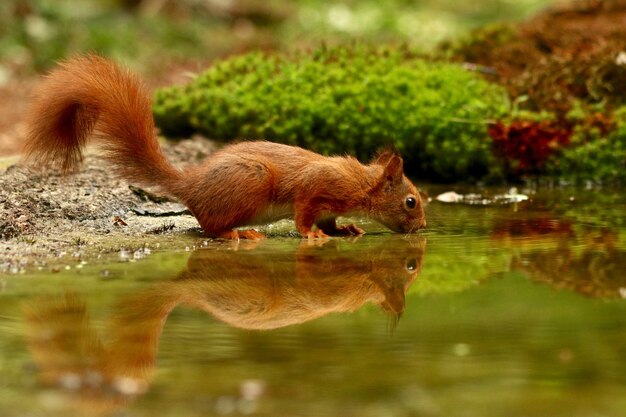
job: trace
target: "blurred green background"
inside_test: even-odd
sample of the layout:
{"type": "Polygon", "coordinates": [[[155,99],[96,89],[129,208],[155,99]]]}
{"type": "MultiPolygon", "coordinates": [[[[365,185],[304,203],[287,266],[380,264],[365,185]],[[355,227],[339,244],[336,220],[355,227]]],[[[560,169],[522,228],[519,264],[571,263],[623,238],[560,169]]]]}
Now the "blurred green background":
{"type": "Polygon", "coordinates": [[[12,76],[47,68],[57,59],[82,51],[95,51],[125,62],[145,72],[166,70],[168,63],[199,59],[204,61],[254,49],[288,49],[355,39],[371,42],[400,42],[428,50],[442,40],[457,36],[474,27],[495,21],[523,18],[548,5],[550,1],[534,0],[478,0],[470,2],[423,0],[391,0],[383,2],[371,0],[322,1],[318,0],[18,0],[4,0],[0,5],[0,85],[12,76]]]}

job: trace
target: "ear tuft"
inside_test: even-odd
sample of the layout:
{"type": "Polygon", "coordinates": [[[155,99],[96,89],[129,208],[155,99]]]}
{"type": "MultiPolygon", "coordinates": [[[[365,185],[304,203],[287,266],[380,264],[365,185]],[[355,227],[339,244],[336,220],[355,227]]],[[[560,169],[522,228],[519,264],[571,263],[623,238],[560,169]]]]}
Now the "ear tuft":
{"type": "Polygon", "coordinates": [[[386,166],[389,161],[394,155],[398,155],[399,156],[398,152],[393,149],[382,149],[375,154],[370,163],[372,165],[377,165],[386,166]]]}

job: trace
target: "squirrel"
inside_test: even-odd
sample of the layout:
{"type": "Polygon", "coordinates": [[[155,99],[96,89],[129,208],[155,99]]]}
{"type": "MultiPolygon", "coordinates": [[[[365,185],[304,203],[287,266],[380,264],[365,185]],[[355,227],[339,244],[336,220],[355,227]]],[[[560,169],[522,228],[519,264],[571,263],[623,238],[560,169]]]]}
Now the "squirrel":
{"type": "Polygon", "coordinates": [[[305,238],[325,238],[331,235],[360,235],[366,232],[354,224],[339,226],[335,217],[348,214],[364,216],[379,222],[395,232],[412,233],[426,225],[423,203],[418,190],[403,174],[403,158],[394,151],[382,151],[367,166],[350,156],[324,156],[299,147],[265,141],[244,141],[224,146],[200,164],[182,169],[175,168],[163,155],[156,133],[149,90],[138,76],[110,60],[94,54],[78,56],[61,63],[46,76],[35,92],[25,118],[26,134],[23,150],[25,160],[41,165],[58,166],[66,173],[76,169],[82,160],[82,149],[90,136],[103,143],[106,158],[121,178],[150,186],[155,186],[184,203],[196,218],[206,235],[226,239],[261,239],[264,235],[252,229],[243,230],[239,228],[293,217],[298,232],[305,238]]]}

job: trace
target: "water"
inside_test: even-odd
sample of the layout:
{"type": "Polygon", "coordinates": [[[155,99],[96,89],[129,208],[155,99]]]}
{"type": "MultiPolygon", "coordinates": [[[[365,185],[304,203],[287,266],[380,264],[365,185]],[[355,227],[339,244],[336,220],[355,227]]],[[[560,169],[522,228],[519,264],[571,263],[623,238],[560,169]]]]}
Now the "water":
{"type": "MultiPolygon", "coordinates": [[[[156,251],[137,262],[93,264],[56,273],[40,272],[0,278],[0,416],[353,416],[357,417],[412,416],[626,416],[626,247],[623,230],[626,226],[626,200],[619,192],[569,190],[534,193],[530,202],[482,207],[433,203],[428,207],[429,229],[418,236],[393,235],[366,223],[369,234],[360,239],[334,239],[322,245],[291,238],[274,238],[258,243],[211,243],[200,249],[167,253],[156,251]]],[[[431,186],[431,194],[443,191],[431,186]]]]}

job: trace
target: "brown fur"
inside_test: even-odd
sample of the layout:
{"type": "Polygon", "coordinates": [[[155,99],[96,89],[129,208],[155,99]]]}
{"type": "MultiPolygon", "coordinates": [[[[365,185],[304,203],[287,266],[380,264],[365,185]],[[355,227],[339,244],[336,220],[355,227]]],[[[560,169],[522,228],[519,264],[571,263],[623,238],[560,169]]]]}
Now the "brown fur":
{"type": "Polygon", "coordinates": [[[404,295],[421,270],[426,243],[422,238],[398,248],[366,247],[357,245],[354,251],[335,250],[332,245],[317,247],[301,245],[295,253],[276,252],[269,259],[264,251],[218,251],[200,250],[193,253],[188,262],[187,269],[180,274],[177,280],[162,284],[143,294],[134,304],[147,306],[168,299],[169,303],[182,304],[203,310],[220,320],[236,327],[247,329],[273,329],[309,321],[331,313],[353,312],[369,302],[379,305],[396,319],[404,312],[405,300],[404,295]],[[407,270],[407,264],[415,265],[413,270],[407,270]]]}
{"type": "Polygon", "coordinates": [[[160,187],[186,204],[207,234],[212,236],[258,238],[263,236],[255,231],[238,231],[234,228],[293,216],[298,230],[305,237],[365,233],[355,225],[337,226],[334,219],[339,215],[356,214],[371,218],[398,232],[414,232],[426,224],[419,192],[403,174],[403,159],[394,152],[384,152],[367,166],[350,157],[326,157],[297,147],[267,142],[243,142],[227,146],[210,156],[203,164],[181,171],[172,166],[163,156],[155,134],[149,94],[140,80],[130,72],[103,58],[93,55],[86,55],[67,61],[45,78],[34,98],[26,120],[28,134],[24,149],[25,157],[43,165],[58,165],[66,172],[75,169],[82,159],[82,148],[92,132],[104,144],[108,158],[122,178],[160,187]],[[409,196],[415,198],[417,206],[411,209],[404,203],[409,196]]]}

